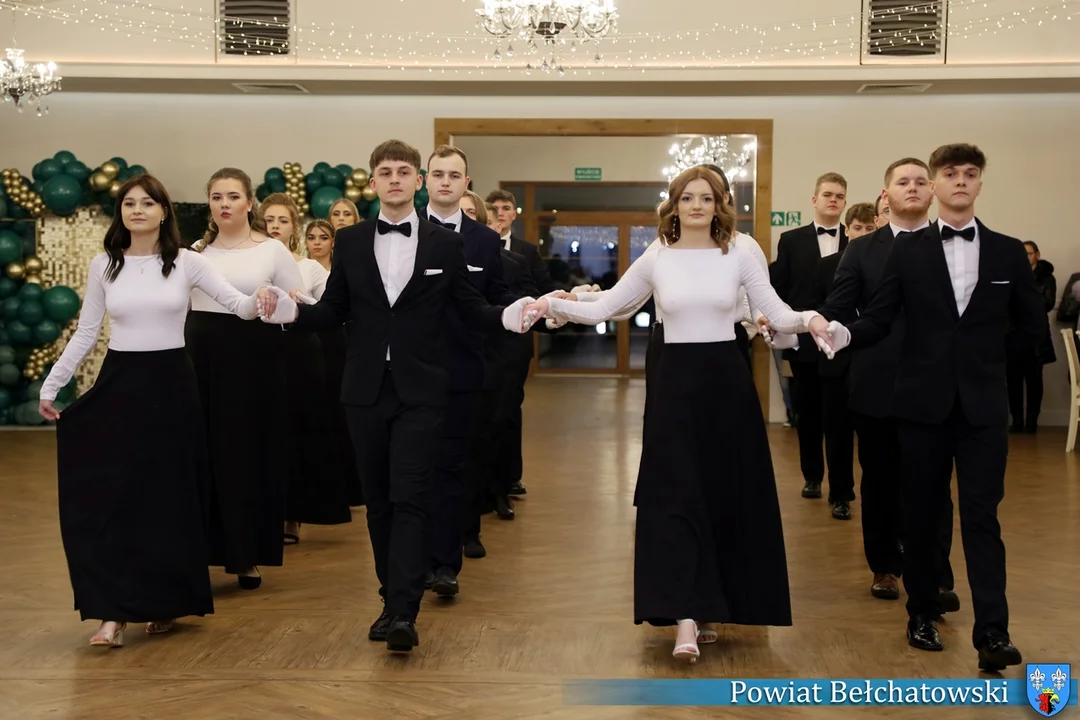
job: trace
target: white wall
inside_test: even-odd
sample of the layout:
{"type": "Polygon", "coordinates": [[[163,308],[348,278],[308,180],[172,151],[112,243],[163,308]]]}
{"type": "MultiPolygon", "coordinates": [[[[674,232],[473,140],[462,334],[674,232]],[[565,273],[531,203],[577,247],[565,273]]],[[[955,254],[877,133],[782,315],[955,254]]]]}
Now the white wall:
{"type": "MultiPolygon", "coordinates": [[[[392,136],[415,144],[425,156],[433,149],[433,121],[435,117],[608,118],[770,118],[774,120],[773,210],[808,210],[815,176],[835,170],[848,177],[851,201],[872,199],[881,189],[883,169],[893,160],[908,155],[926,158],[936,146],[951,142],[977,142],[988,154],[989,164],[978,216],[994,229],[1040,243],[1044,258],[1056,264],[1059,284],[1080,267],[1080,249],[1072,210],[1077,196],[1076,168],[1080,166],[1080,95],[860,97],[820,98],[665,98],[661,105],[653,98],[515,98],[512,104],[495,97],[266,97],[58,94],[45,118],[0,111],[0,135],[4,140],[0,165],[29,173],[35,162],[67,148],[92,167],[117,154],[158,174],[178,200],[200,201],[206,179],[220,166],[240,166],[258,179],[268,167],[298,160],[307,169],[319,161],[365,166],[371,148],[392,136]]],[[[1065,353],[1058,347],[1059,362],[1046,370],[1045,420],[1065,423],[1065,353]]],[[[780,394],[774,390],[772,418],[779,419],[780,394]]],[[[513,180],[526,180],[524,167],[517,175],[513,180]]],[[[774,245],[781,229],[773,228],[774,245]]]]}

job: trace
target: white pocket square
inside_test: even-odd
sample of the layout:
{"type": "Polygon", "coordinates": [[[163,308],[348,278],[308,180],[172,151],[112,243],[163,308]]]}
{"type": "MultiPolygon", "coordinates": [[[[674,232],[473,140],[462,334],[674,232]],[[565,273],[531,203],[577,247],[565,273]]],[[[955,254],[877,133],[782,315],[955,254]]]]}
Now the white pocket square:
{"type": "Polygon", "coordinates": [[[469,272],[482,272],[484,268],[468,265],[467,264],[467,268],[469,272]]]}
{"type": "Polygon", "coordinates": [[[991,284],[1000,285],[1010,284],[1010,281],[1006,280],[1001,280],[1003,281],[991,281],[991,284]]]}
{"type": "Polygon", "coordinates": [[[424,271],[424,275],[427,276],[442,274],[443,273],[443,269],[427,269],[424,271]]]}

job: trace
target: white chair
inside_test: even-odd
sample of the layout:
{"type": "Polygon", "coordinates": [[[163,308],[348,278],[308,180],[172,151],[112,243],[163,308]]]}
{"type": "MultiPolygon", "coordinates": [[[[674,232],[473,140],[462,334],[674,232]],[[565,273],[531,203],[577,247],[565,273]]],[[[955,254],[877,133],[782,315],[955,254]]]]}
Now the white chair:
{"type": "Polygon", "coordinates": [[[1080,361],[1078,357],[1076,340],[1073,334],[1080,335],[1080,331],[1076,331],[1069,329],[1061,329],[1068,362],[1070,382],[1070,414],[1068,435],[1066,449],[1067,454],[1073,452],[1075,448],[1080,420],[1080,361]]]}

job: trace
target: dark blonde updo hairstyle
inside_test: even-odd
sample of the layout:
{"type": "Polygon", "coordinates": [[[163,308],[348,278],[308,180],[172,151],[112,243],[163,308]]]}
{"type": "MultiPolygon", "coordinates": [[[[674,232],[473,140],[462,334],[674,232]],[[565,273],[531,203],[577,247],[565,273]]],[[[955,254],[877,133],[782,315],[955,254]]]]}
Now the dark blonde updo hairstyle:
{"type": "Polygon", "coordinates": [[[679,200],[689,183],[698,179],[702,179],[709,183],[714,197],[714,215],[709,233],[717,245],[726,253],[734,235],[736,220],[733,208],[725,200],[727,189],[723,181],[718,174],[704,166],[695,166],[684,171],[672,180],[668,189],[668,196],[658,208],[658,234],[668,245],[678,242],[681,233],[678,215],[679,200]]]}
{"type": "MultiPolygon", "coordinates": [[[[236,168],[223,168],[213,174],[207,183],[206,190],[208,199],[214,184],[218,181],[226,179],[237,180],[242,184],[247,200],[253,201],[252,209],[247,213],[248,223],[252,231],[268,235],[266,227],[262,217],[257,211],[254,203],[255,195],[251,179],[244,171],[236,168]]],[[[211,214],[207,231],[204,235],[202,243],[198,243],[196,249],[200,250],[214,242],[219,234],[219,230],[211,214]]]]}
{"type": "Polygon", "coordinates": [[[290,215],[292,226],[291,234],[285,244],[292,253],[299,253],[301,236],[299,211],[293,199],[285,193],[273,193],[264,199],[258,208],[258,217],[265,223],[266,211],[271,207],[277,205],[285,207],[290,215]]]}

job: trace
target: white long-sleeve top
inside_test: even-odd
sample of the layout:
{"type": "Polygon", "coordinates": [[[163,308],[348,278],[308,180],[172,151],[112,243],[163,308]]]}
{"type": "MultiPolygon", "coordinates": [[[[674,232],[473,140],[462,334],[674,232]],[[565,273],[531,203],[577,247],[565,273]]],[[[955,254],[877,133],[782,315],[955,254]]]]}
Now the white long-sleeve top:
{"type": "Polygon", "coordinates": [[[302,278],[302,287],[296,289],[301,289],[307,295],[317,300],[321,299],[326,287],[326,283],[329,277],[329,273],[317,260],[307,258],[296,261],[302,278]]]}
{"type": "MultiPolygon", "coordinates": [[[[241,292],[253,294],[261,287],[275,286],[287,292],[303,288],[303,280],[296,260],[285,245],[275,239],[268,239],[254,247],[238,250],[223,250],[212,244],[198,253],[211,263],[228,283],[241,292]]],[[[190,297],[192,310],[231,314],[231,310],[216,301],[213,297],[196,287],[190,297]]]]}
{"type": "MultiPolygon", "coordinates": [[[[733,238],[732,245],[746,250],[752,254],[764,271],[768,274],[768,261],[755,239],[748,234],[736,233],[733,238]]],[[[737,307],[738,315],[733,319],[733,323],[745,321],[755,323],[762,314],[759,309],[753,306],[744,287],[740,287],[737,307]]],[[[617,320],[626,320],[634,316],[654,294],[652,288],[648,288],[644,292],[618,311],[612,319],[617,320]]],[[[592,293],[578,293],[578,299],[587,302],[593,302],[602,298],[609,290],[592,293]]],[[[665,244],[658,238],[648,246],[643,256],[655,252],[665,244]]],[[[663,319],[658,301],[656,316],[657,321],[663,319]]]]}
{"type": "Polygon", "coordinates": [[[190,250],[181,250],[167,279],[163,275],[160,255],[126,256],[124,266],[113,282],[106,282],[105,275],[110,258],[105,252],[98,255],[90,262],[86,293],[76,331],[42,385],[40,399],[53,401],[91,351],[97,340],[104,317],[108,314],[110,331],[109,348],[117,351],[146,352],[185,347],[184,330],[191,292],[196,288],[238,316],[250,320],[259,316],[254,287],[250,296],[246,296],[230,285],[206,258],[190,250]]]}
{"type": "Polygon", "coordinates": [[[551,315],[560,321],[593,324],[610,319],[640,298],[654,292],[658,311],[663,313],[665,343],[703,343],[735,340],[733,318],[740,318],[740,286],[744,288],[753,306],[759,309],[778,332],[797,333],[807,332],[809,321],[818,314],[813,311],[796,312],[780,300],[770,283],[767,272],[749,249],[732,244],[726,253],[719,249],[683,249],[663,245],[639,258],[611,290],[593,302],[578,302],[548,297],[551,315]]]}

